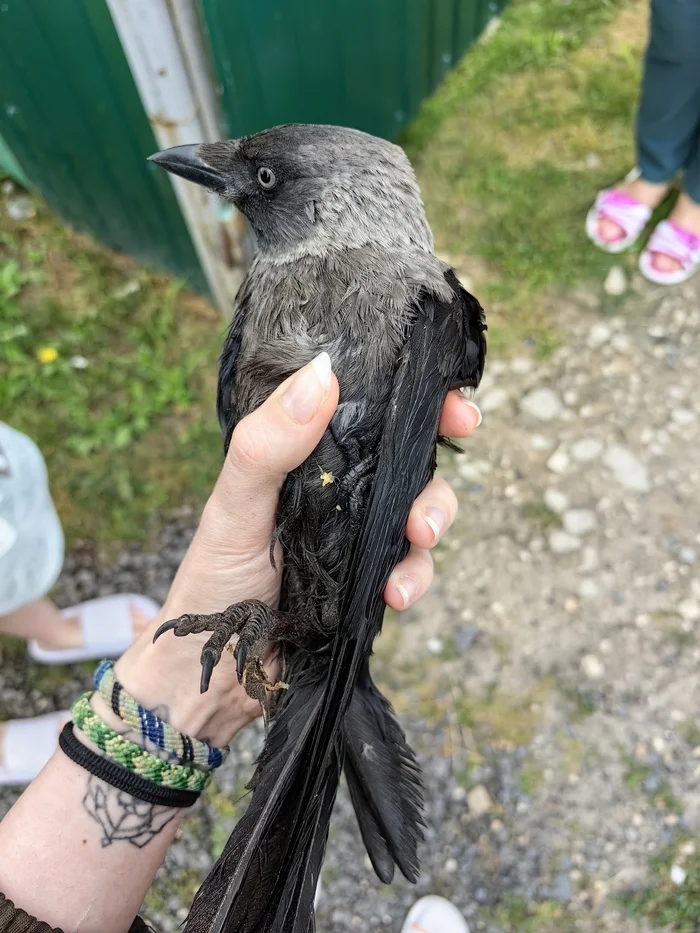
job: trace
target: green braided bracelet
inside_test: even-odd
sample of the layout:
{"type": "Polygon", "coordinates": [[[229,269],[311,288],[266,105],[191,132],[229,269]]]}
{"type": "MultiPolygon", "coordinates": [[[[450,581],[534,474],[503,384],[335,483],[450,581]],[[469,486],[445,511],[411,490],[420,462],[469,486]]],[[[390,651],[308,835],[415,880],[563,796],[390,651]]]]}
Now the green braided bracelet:
{"type": "Polygon", "coordinates": [[[137,774],[158,785],[186,790],[201,792],[208,786],[212,778],[212,772],[199,770],[193,767],[177,765],[162,760],[120,735],[110,727],[94,712],[89,702],[91,694],[85,693],[72,705],[71,712],[74,725],[108,757],[130,771],[137,774]]]}
{"type": "Polygon", "coordinates": [[[102,661],[95,672],[94,685],[102,698],[122,720],[165,753],[161,757],[167,760],[177,759],[178,763],[184,766],[192,765],[203,770],[214,770],[221,765],[229,753],[229,747],[218,748],[179,732],[156,714],[141,706],[136,699],[127,692],[115,677],[113,661],[102,661]]]}

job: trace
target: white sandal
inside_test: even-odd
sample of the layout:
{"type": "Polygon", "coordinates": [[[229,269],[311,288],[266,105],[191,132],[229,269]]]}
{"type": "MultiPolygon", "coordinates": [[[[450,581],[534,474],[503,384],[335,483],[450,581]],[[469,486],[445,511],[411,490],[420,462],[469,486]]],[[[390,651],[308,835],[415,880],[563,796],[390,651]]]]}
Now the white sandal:
{"type": "Polygon", "coordinates": [[[70,711],[59,711],[25,719],[12,720],[5,723],[0,758],[0,785],[26,785],[38,775],[58,747],[58,737],[63,724],[70,720],[70,711]]]}
{"type": "Polygon", "coordinates": [[[469,927],[461,912],[449,901],[442,897],[435,895],[428,895],[417,901],[410,910],[404,922],[401,933],[469,933],[469,927]]]}
{"type": "Polygon", "coordinates": [[[82,644],[75,648],[51,650],[42,648],[34,639],[28,643],[28,651],[31,658],[40,663],[49,665],[68,664],[97,659],[119,657],[134,641],[133,624],[131,609],[136,609],[151,622],[161,608],[150,598],[135,594],[118,594],[91,600],[61,611],[63,618],[78,617],[82,636],[82,644]]]}

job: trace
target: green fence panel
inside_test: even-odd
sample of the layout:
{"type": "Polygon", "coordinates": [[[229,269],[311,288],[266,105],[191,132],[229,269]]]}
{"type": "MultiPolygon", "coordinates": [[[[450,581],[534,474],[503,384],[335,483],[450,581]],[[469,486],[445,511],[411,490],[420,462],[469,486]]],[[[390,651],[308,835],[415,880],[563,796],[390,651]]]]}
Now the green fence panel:
{"type": "Polygon", "coordinates": [[[319,122],[351,125],[387,138],[394,138],[415,115],[423,99],[430,94],[503,5],[506,0],[336,0],[264,0],[199,0],[214,67],[221,85],[223,116],[229,134],[235,138],[283,122],[319,122]]]}
{"type": "Polygon", "coordinates": [[[200,289],[206,289],[200,266],[167,174],[144,160],[158,148],[104,0],[2,0],[0,7],[0,132],[31,183],[63,219],[79,230],[88,231],[104,243],[181,276],[200,289]]]}

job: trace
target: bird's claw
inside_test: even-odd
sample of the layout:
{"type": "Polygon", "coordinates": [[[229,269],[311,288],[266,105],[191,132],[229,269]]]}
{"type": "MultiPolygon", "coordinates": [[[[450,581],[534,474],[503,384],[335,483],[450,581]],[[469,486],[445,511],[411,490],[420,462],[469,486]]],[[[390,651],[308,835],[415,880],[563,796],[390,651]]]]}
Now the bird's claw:
{"type": "Polygon", "coordinates": [[[155,643],[165,632],[170,631],[176,628],[180,621],[178,617],[177,619],[170,620],[160,625],[156,631],[153,637],[153,643],[155,643]]]}

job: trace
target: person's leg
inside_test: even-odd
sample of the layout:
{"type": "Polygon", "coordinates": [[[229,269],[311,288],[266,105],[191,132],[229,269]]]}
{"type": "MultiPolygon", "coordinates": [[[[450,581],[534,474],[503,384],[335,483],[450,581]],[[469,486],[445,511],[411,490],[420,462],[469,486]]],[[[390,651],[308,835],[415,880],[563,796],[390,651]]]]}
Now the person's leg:
{"type": "MultiPolygon", "coordinates": [[[[673,178],[685,165],[694,147],[700,120],[700,0],[651,0],[651,19],[650,38],[646,53],[637,123],[637,158],[641,176],[637,179],[617,185],[616,189],[650,208],[654,208],[663,200],[673,178]]],[[[604,241],[611,243],[625,235],[623,229],[611,220],[600,218],[599,233],[604,241]]]]}
{"type": "MultiPolygon", "coordinates": [[[[49,598],[41,598],[0,617],[0,633],[36,641],[41,648],[49,651],[81,648],[83,642],[83,634],[78,613],[71,615],[63,614],[49,598]]],[[[128,608],[130,615],[134,638],[138,636],[151,619],[138,606],[130,604],[128,608]]],[[[110,624],[109,614],[105,613],[104,623],[106,627],[110,624]]]]}
{"type": "Polygon", "coordinates": [[[700,124],[700,0],[651,0],[651,33],[646,55],[641,96],[637,120],[637,142],[638,164],[644,180],[653,183],[669,182],[685,165],[695,145],[700,124]]]}

